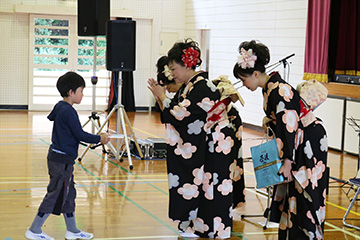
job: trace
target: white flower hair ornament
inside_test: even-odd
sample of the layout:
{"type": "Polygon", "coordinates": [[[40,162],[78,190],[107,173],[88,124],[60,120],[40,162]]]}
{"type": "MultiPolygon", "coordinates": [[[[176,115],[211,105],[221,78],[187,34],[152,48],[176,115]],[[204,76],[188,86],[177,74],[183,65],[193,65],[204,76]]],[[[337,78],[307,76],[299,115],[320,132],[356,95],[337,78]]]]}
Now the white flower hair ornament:
{"type": "Polygon", "coordinates": [[[252,49],[247,50],[247,51],[243,48],[241,48],[240,51],[240,55],[238,58],[238,64],[240,67],[244,69],[249,68],[254,68],[255,62],[257,60],[257,56],[254,54],[252,49]]]}
{"type": "Polygon", "coordinates": [[[173,75],[172,77],[171,71],[168,66],[169,65],[164,65],[164,71],[163,72],[166,77],[170,80],[173,80],[173,75]]]}

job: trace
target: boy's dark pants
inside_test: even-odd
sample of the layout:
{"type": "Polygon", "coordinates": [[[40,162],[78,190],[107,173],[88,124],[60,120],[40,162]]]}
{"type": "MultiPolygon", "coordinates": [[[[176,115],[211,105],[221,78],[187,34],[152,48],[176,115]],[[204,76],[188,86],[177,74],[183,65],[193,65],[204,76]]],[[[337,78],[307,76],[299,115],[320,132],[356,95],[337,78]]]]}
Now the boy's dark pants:
{"type": "Polygon", "coordinates": [[[48,155],[48,172],[50,176],[50,181],[47,187],[47,193],[44,198],[38,210],[39,212],[44,213],[51,213],[56,215],[60,215],[62,213],[71,213],[75,211],[75,206],[76,190],[74,186],[73,174],[74,166],[73,164],[64,164],[56,162],[50,160],[48,155]]]}

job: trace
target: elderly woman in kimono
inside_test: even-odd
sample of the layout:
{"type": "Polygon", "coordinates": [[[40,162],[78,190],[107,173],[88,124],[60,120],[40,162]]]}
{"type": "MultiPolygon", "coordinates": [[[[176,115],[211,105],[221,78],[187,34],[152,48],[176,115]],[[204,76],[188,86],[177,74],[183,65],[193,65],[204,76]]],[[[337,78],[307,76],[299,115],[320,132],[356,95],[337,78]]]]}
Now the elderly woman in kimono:
{"type": "Polygon", "coordinates": [[[235,158],[233,149],[235,136],[235,132],[229,122],[227,114],[227,107],[231,101],[229,97],[222,99],[219,90],[207,77],[207,73],[195,71],[195,68],[201,64],[200,51],[198,44],[190,39],[177,43],[168,51],[169,71],[165,74],[170,74],[175,81],[183,84],[172,99],[165,96],[164,87],[159,86],[157,81],[149,78],[148,87],[157,99],[162,102],[163,112],[163,121],[166,125],[167,133],[167,164],[169,188],[169,217],[178,223],[178,228],[181,235],[185,237],[228,238],[231,234],[232,224],[232,195],[233,189],[231,172],[232,164],[235,158]]]}

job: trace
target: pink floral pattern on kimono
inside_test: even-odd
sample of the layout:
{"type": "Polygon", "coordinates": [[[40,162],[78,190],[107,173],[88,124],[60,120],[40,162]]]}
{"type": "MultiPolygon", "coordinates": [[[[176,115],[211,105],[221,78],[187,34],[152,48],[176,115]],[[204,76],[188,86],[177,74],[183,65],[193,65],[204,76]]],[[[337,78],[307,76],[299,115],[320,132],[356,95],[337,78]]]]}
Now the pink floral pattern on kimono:
{"type": "Polygon", "coordinates": [[[177,147],[174,152],[176,153],[174,154],[180,155],[184,158],[187,159],[191,158],[193,153],[196,152],[197,147],[190,144],[192,143],[188,143],[180,144],[180,142],[177,146],[177,147]]]}
{"type": "Polygon", "coordinates": [[[194,221],[194,228],[195,230],[200,232],[203,233],[204,233],[204,232],[209,230],[209,226],[204,223],[203,219],[199,218],[196,218],[194,221]]]}
{"type": "Polygon", "coordinates": [[[304,134],[303,130],[299,128],[300,129],[297,129],[295,137],[295,150],[297,150],[300,144],[301,145],[303,142],[303,135],[304,137],[303,133],[304,134]]]}
{"type": "Polygon", "coordinates": [[[234,161],[230,166],[230,175],[229,177],[235,182],[239,180],[240,180],[241,176],[243,173],[243,169],[241,168],[237,165],[237,161],[235,159],[234,161]]]}
{"type": "Polygon", "coordinates": [[[283,97],[285,101],[290,102],[290,101],[293,97],[293,91],[291,90],[291,86],[287,84],[280,83],[279,86],[279,95],[283,97]]]}
{"type": "Polygon", "coordinates": [[[309,169],[304,166],[303,166],[297,171],[292,171],[293,174],[296,179],[301,186],[301,187],[305,189],[308,186],[309,182],[310,177],[311,179],[312,172],[311,174],[311,169],[309,169]]]}
{"type": "Polygon", "coordinates": [[[232,192],[233,188],[232,184],[232,180],[230,179],[228,180],[224,179],[220,185],[218,187],[218,191],[222,193],[222,195],[227,195],[232,192]]]}
{"type": "Polygon", "coordinates": [[[178,193],[182,195],[184,199],[189,200],[193,198],[194,198],[198,197],[199,193],[198,188],[196,185],[188,184],[184,184],[182,188],[181,186],[178,190],[178,193]]]}
{"type": "Polygon", "coordinates": [[[297,112],[293,110],[285,110],[285,114],[283,115],[282,120],[286,125],[286,128],[289,133],[291,133],[297,130],[298,126],[298,124],[299,118],[297,112]]]}
{"type": "Polygon", "coordinates": [[[202,99],[202,101],[197,103],[197,105],[203,109],[204,111],[208,112],[213,106],[215,104],[214,101],[211,100],[207,97],[206,97],[202,99]]]}
{"type": "Polygon", "coordinates": [[[196,185],[205,184],[209,184],[209,180],[211,179],[211,173],[208,173],[204,172],[204,165],[202,165],[201,168],[195,168],[193,171],[194,178],[194,182],[196,185]]]}
{"type": "Polygon", "coordinates": [[[185,108],[184,107],[174,106],[173,110],[170,111],[171,113],[176,119],[180,121],[184,119],[186,117],[190,116],[190,112],[185,108]]]}
{"type": "Polygon", "coordinates": [[[222,152],[226,155],[230,153],[232,146],[233,148],[234,143],[233,139],[229,136],[222,140],[219,140],[218,145],[215,150],[219,153],[222,152]]]}
{"type": "Polygon", "coordinates": [[[286,230],[288,228],[292,228],[292,221],[288,218],[288,214],[284,212],[282,212],[282,213],[279,224],[279,228],[282,230],[286,230]]]}
{"type": "Polygon", "coordinates": [[[236,137],[239,141],[242,140],[243,130],[243,126],[240,126],[236,132],[235,135],[236,137]]]}
{"type": "Polygon", "coordinates": [[[214,198],[214,191],[213,193],[214,188],[214,184],[213,182],[210,184],[204,184],[202,188],[205,193],[205,195],[206,199],[211,200],[214,198]]]}
{"type": "Polygon", "coordinates": [[[311,178],[312,188],[315,189],[318,185],[318,180],[321,179],[325,170],[325,166],[322,161],[319,161],[317,162],[315,157],[314,156],[314,161],[318,163],[314,167],[311,171],[312,173],[311,178]]]}
{"type": "Polygon", "coordinates": [[[215,232],[218,232],[218,236],[221,238],[226,238],[230,237],[231,233],[231,228],[229,227],[225,228],[225,226],[222,222],[222,219],[219,217],[215,217],[214,220],[214,228],[215,232]]]}

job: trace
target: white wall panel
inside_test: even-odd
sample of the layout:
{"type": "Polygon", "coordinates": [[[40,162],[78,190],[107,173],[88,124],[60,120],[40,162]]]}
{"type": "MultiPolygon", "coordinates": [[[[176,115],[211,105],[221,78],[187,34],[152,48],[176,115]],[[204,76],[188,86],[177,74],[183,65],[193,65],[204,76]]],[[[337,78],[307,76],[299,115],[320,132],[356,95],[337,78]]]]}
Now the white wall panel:
{"type": "MultiPolygon", "coordinates": [[[[33,9],[44,9],[48,6],[49,14],[54,11],[54,6],[61,7],[76,7],[77,0],[2,0],[0,3],[0,27],[2,30],[2,38],[0,48],[0,105],[29,105],[28,89],[29,79],[29,56],[29,15],[33,9]],[[14,5],[23,6],[22,13],[14,13],[14,5]]],[[[146,88],[146,80],[150,77],[154,77],[156,72],[155,65],[157,60],[160,56],[159,51],[159,33],[163,31],[178,33],[180,39],[185,38],[185,1],[169,0],[110,0],[112,10],[117,9],[132,13],[132,17],[137,21],[138,32],[137,45],[137,63],[136,70],[134,74],[135,94],[136,107],[148,107],[150,101],[149,92],[146,88]]],[[[46,110],[53,106],[50,104],[39,110],[46,110]]],[[[64,11],[64,15],[75,14],[64,11]]],[[[116,13],[122,13],[122,11],[116,11],[116,13]]]]}
{"type": "MultiPolygon", "coordinates": [[[[301,81],[303,73],[303,58],[305,46],[306,23],[307,13],[307,0],[292,1],[284,0],[259,0],[249,1],[243,0],[237,1],[231,0],[215,1],[193,0],[187,0],[186,10],[191,9],[194,15],[187,14],[186,17],[187,28],[192,22],[196,21],[196,27],[201,29],[202,26],[207,26],[210,30],[210,50],[209,73],[210,78],[216,77],[221,74],[229,76],[232,81],[236,81],[232,74],[232,70],[238,55],[237,49],[239,44],[243,41],[248,41],[253,39],[258,40],[265,44],[269,47],[271,54],[271,63],[275,62],[295,52],[296,56],[288,60],[293,63],[290,67],[290,83],[295,87],[301,81]]],[[[253,93],[243,87],[240,91],[246,103],[245,108],[239,107],[243,121],[255,125],[261,125],[261,121],[264,115],[262,108],[262,95],[260,90],[253,93]]],[[[282,65],[276,69],[283,75],[283,69],[282,65]]],[[[192,29],[188,29],[192,34],[192,29]]]]}
{"type": "MultiPolygon", "coordinates": [[[[29,53],[29,39],[28,35],[29,29],[29,15],[24,14],[0,13],[1,44],[0,49],[0,105],[9,105],[13,104],[18,105],[27,105],[28,95],[28,70],[29,53]]],[[[7,5],[1,0],[1,7],[7,5]]]]}
{"type": "MultiPolygon", "coordinates": [[[[345,134],[344,147],[344,151],[355,154],[359,154],[359,140],[360,142],[359,136],[360,132],[355,131],[360,129],[355,125],[349,122],[345,125],[345,134]]],[[[360,102],[359,102],[348,100],[346,106],[346,118],[352,118],[356,119],[356,124],[360,125],[360,102]]]]}
{"type": "Polygon", "coordinates": [[[344,101],[343,99],[329,98],[313,112],[318,117],[323,120],[323,124],[327,132],[328,144],[329,147],[339,150],[341,150],[342,140],[342,129],[343,121],[344,101]]]}

